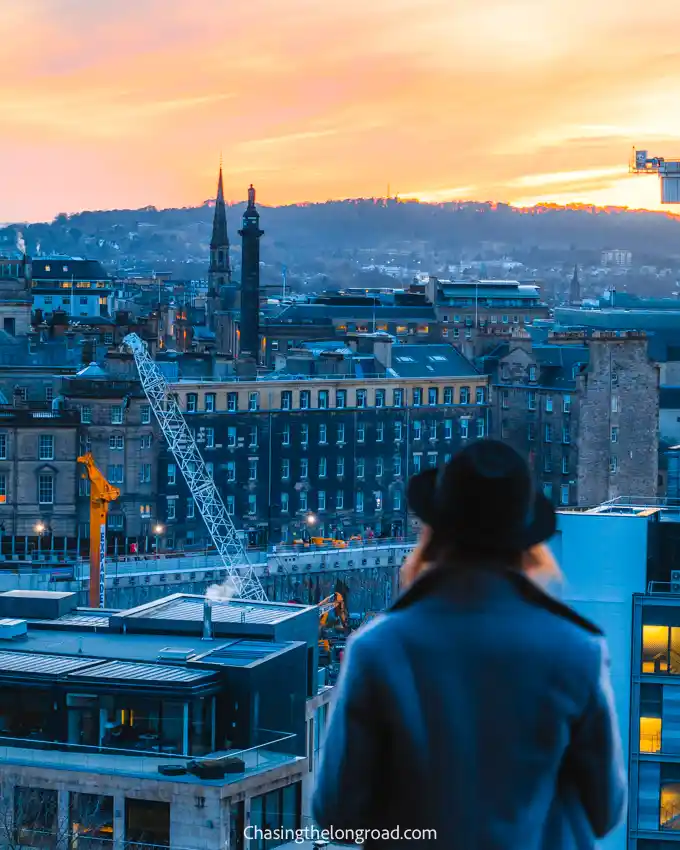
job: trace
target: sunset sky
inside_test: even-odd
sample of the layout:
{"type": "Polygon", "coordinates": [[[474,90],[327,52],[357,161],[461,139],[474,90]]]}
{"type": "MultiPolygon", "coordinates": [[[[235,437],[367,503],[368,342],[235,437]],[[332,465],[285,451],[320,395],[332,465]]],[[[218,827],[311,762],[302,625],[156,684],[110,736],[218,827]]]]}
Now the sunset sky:
{"type": "Polygon", "coordinates": [[[650,15],[644,7],[619,0],[211,0],[0,0],[0,31],[4,32],[0,81],[0,222],[49,219],[58,212],[121,207],[198,205],[214,194],[220,151],[224,160],[226,196],[240,201],[252,180],[264,205],[386,194],[386,190],[427,200],[472,199],[528,204],[544,200],[660,208],[658,178],[627,175],[627,164],[633,143],[653,154],[680,158],[680,46],[680,2],[657,0],[650,15]]]}

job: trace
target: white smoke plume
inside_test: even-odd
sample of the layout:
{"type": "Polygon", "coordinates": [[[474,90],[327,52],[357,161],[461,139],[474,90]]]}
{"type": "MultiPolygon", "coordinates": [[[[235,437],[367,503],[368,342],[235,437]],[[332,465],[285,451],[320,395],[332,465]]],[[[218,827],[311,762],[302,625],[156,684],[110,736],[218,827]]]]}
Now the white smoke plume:
{"type": "Polygon", "coordinates": [[[228,579],[223,584],[215,584],[208,587],[206,591],[206,598],[212,601],[219,602],[227,602],[236,596],[236,589],[232,581],[228,579]]]}
{"type": "Polygon", "coordinates": [[[26,246],[25,241],[23,235],[21,231],[17,231],[16,236],[16,248],[20,253],[25,254],[26,252],[26,246]]]}

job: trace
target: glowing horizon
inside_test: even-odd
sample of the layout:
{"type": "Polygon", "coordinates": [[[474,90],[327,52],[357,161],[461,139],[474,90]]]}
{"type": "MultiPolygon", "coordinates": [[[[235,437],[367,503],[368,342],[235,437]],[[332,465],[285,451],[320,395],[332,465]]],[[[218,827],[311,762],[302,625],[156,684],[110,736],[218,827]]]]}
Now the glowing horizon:
{"type": "Polygon", "coordinates": [[[573,0],[567,12],[561,0],[500,0],[374,0],[373,4],[352,0],[332,9],[311,0],[290,0],[283,12],[279,0],[254,0],[231,9],[220,0],[188,5],[184,0],[120,0],[114,5],[85,0],[0,0],[0,22],[7,33],[22,33],[29,39],[11,37],[2,49],[8,73],[0,81],[0,157],[4,167],[0,195],[0,221],[45,221],[59,213],[98,209],[197,206],[214,196],[219,154],[223,152],[226,197],[238,202],[253,181],[262,204],[274,206],[387,195],[431,201],[494,201],[524,208],[535,203],[582,204],[680,212],[680,206],[661,206],[658,179],[626,173],[632,145],[669,158],[680,154],[680,119],[674,106],[680,76],[673,34],[680,25],[680,4],[661,0],[654,20],[631,15],[614,0],[573,0]]]}

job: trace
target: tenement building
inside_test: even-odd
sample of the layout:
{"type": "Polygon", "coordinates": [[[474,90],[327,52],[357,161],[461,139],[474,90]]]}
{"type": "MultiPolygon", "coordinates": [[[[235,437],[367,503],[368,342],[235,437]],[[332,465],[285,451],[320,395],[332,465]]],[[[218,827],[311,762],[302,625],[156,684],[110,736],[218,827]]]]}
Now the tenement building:
{"type": "MultiPolygon", "coordinates": [[[[229,511],[249,535],[251,544],[288,542],[309,536],[347,538],[359,534],[400,537],[409,531],[406,497],[406,480],[417,471],[444,463],[462,443],[486,435],[489,427],[488,382],[452,345],[394,345],[387,334],[359,336],[345,344],[318,342],[288,354],[284,368],[256,380],[233,380],[192,383],[186,380],[173,385],[179,402],[229,511]]],[[[164,545],[171,549],[204,541],[207,533],[173,458],[163,445],[159,460],[158,489],[166,535],[164,545]]]]}
{"type": "Polygon", "coordinates": [[[648,358],[646,335],[635,332],[578,332],[550,333],[547,344],[535,344],[527,332],[519,329],[509,341],[498,346],[484,361],[484,369],[491,374],[493,401],[493,434],[511,444],[529,458],[538,484],[546,495],[561,505],[593,505],[631,493],[653,494],[657,493],[659,398],[657,365],[648,358]]]}

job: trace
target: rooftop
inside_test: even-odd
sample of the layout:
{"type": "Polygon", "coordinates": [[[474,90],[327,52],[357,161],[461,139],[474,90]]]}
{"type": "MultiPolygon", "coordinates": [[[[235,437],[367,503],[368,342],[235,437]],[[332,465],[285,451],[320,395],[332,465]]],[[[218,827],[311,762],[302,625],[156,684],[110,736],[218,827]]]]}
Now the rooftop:
{"type": "Polygon", "coordinates": [[[468,359],[464,357],[459,350],[448,344],[426,344],[420,345],[396,345],[392,349],[391,367],[388,371],[388,375],[403,378],[455,377],[478,377],[479,373],[468,359]]]}

